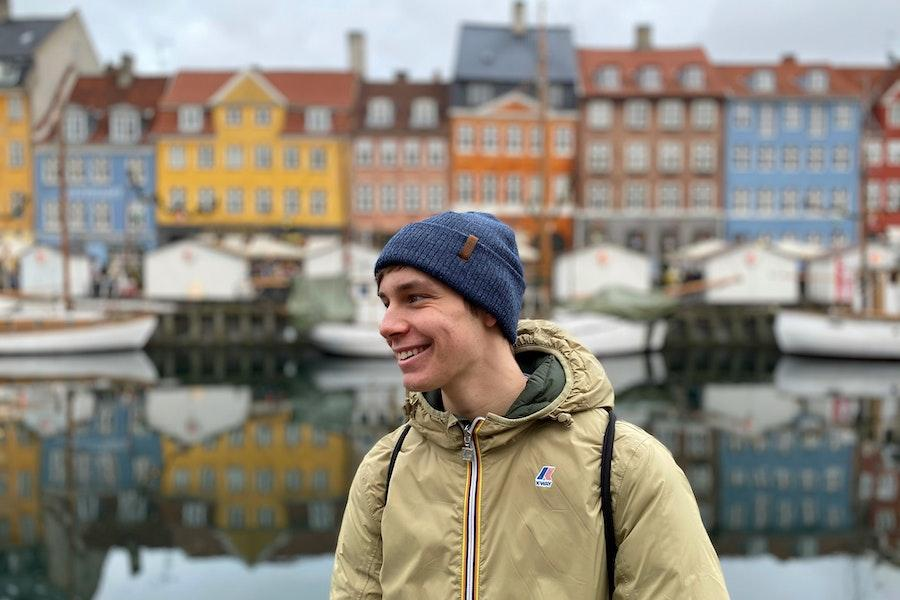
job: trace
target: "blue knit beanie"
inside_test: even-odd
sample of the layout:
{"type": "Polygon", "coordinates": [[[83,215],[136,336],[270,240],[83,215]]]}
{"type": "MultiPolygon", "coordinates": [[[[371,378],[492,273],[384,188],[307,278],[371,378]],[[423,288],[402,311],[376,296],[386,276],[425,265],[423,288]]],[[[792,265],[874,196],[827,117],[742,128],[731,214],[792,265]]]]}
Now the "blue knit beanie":
{"type": "Polygon", "coordinates": [[[496,318],[504,335],[511,343],[515,342],[518,321],[522,306],[525,286],[523,268],[512,229],[490,214],[479,212],[447,212],[406,225],[391,238],[382,251],[375,265],[375,274],[391,265],[411,266],[435,278],[454,290],[474,305],[485,310],[496,318]]]}

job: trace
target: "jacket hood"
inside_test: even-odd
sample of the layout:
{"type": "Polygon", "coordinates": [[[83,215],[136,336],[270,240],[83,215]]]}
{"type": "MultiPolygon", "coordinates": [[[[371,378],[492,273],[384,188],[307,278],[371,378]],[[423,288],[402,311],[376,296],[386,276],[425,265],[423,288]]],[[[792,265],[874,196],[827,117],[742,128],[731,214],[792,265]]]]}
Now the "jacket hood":
{"type": "MultiPolygon", "coordinates": [[[[561,366],[565,377],[565,382],[561,391],[551,402],[539,410],[520,418],[509,418],[489,413],[478,432],[481,448],[485,450],[505,444],[530,427],[546,425],[569,427],[572,423],[572,414],[605,407],[612,407],[614,403],[613,389],[602,366],[594,355],[557,325],[543,320],[519,320],[514,353],[540,352],[554,356],[561,366]]],[[[405,410],[413,427],[430,440],[446,448],[462,447],[462,432],[455,415],[432,407],[421,392],[408,392],[406,400],[405,410]]]]}

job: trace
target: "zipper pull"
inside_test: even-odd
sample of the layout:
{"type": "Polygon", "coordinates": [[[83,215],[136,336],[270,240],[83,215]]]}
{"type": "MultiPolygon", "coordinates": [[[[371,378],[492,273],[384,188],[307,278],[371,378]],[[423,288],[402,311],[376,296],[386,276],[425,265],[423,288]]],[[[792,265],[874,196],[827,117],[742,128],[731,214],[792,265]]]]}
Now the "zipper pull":
{"type": "Polygon", "coordinates": [[[461,450],[461,455],[464,461],[470,462],[474,459],[475,451],[472,442],[471,428],[472,424],[467,427],[463,427],[464,444],[461,450]]]}

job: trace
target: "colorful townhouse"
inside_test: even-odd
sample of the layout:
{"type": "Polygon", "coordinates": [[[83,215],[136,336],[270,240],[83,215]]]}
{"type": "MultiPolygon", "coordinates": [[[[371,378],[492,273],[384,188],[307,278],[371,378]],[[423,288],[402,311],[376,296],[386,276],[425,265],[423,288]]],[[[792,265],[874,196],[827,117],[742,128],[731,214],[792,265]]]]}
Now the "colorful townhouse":
{"type": "Polygon", "coordinates": [[[411,82],[401,71],[392,82],[364,82],[361,87],[353,139],[353,155],[351,173],[352,197],[350,227],[363,237],[383,241],[405,224],[445,210],[448,205],[449,167],[447,110],[449,94],[449,86],[439,81],[411,82]]]}
{"type": "Polygon", "coordinates": [[[0,548],[33,546],[38,542],[41,532],[40,482],[38,478],[40,459],[40,440],[34,433],[30,432],[18,418],[2,415],[0,419],[0,548]]]}
{"type": "Polygon", "coordinates": [[[791,56],[786,56],[780,63],[771,65],[718,66],[716,70],[727,86],[728,98],[725,119],[725,237],[730,240],[795,240],[828,247],[852,244],[858,239],[858,205],[860,181],[859,154],[861,139],[860,90],[855,81],[845,73],[824,64],[800,64],[791,56]]]}
{"type": "Polygon", "coordinates": [[[49,135],[59,109],[58,95],[70,89],[78,72],[94,72],[99,69],[99,62],[78,12],[74,11],[64,18],[18,18],[11,15],[10,0],[0,0],[0,242],[6,236],[15,236],[30,241],[34,211],[32,199],[32,139],[49,135]]]}
{"type": "Polygon", "coordinates": [[[546,27],[543,38],[539,28],[526,26],[523,3],[515,2],[510,25],[465,24],[460,33],[450,94],[450,155],[451,167],[450,204],[454,210],[480,210],[494,213],[515,229],[535,237],[539,233],[542,219],[548,219],[556,248],[570,246],[572,241],[573,184],[576,163],[577,97],[578,72],[571,31],[564,27],[546,27]],[[542,112],[538,84],[541,47],[545,47],[547,94],[546,110],[542,112]]]}
{"type": "Polygon", "coordinates": [[[354,104],[358,93],[358,79],[352,72],[300,71],[262,71],[252,68],[240,71],[180,71],[173,76],[160,101],[159,115],[152,128],[157,150],[157,222],[161,243],[200,232],[334,232],[345,226],[347,217],[348,154],[354,104]]]}
{"type": "MultiPolygon", "coordinates": [[[[155,205],[155,146],[149,139],[149,132],[157,115],[156,106],[166,84],[165,77],[135,77],[131,55],[123,55],[120,65],[108,67],[103,75],[81,76],[66,99],[61,118],[64,141],[67,220],[70,247],[74,252],[88,254],[101,266],[112,256],[137,255],[156,246],[155,205]]],[[[58,246],[60,242],[59,157],[60,147],[55,135],[48,135],[44,140],[35,140],[34,156],[35,236],[39,244],[58,246]]]]}
{"type": "Polygon", "coordinates": [[[724,87],[702,48],[656,48],[652,44],[650,27],[638,26],[633,49],[579,49],[578,56],[582,94],[579,125],[578,216],[579,242],[607,240],[648,254],[656,260],[680,246],[721,234],[722,200],[719,191],[722,179],[721,156],[723,124],[724,87]]]}

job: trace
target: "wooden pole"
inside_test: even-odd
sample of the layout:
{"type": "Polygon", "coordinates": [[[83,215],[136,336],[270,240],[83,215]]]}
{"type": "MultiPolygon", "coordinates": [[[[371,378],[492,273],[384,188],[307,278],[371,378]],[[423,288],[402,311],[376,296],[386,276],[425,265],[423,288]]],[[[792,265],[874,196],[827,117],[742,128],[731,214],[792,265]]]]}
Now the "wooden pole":
{"type": "Polygon", "coordinates": [[[65,116],[65,103],[61,110],[56,128],[58,148],[58,166],[57,164],[59,197],[58,201],[60,234],[60,249],[62,257],[62,297],[65,309],[68,311],[72,309],[72,303],[70,283],[69,257],[70,251],[69,245],[67,183],[66,178],[66,144],[63,123],[65,116]]]}
{"type": "Polygon", "coordinates": [[[549,98],[546,17],[546,2],[542,0],[538,3],[539,21],[538,44],[538,73],[539,119],[542,140],[541,165],[541,180],[542,194],[540,212],[538,220],[540,243],[540,299],[539,314],[544,317],[548,317],[552,311],[552,271],[553,265],[552,230],[552,218],[550,214],[552,205],[552,189],[550,171],[550,159],[551,143],[548,122],[549,98]]]}

